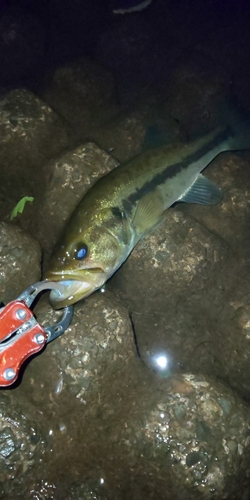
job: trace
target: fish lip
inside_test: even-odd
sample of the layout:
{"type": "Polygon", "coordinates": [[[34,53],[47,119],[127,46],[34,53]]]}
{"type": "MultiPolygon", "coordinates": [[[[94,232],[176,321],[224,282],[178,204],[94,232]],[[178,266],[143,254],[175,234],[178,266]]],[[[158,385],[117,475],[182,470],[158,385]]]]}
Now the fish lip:
{"type": "Polygon", "coordinates": [[[66,279],[58,281],[58,290],[51,290],[49,300],[51,304],[55,309],[59,309],[66,306],[73,304],[82,298],[84,298],[91,294],[94,290],[90,283],[86,281],[81,280],[71,280],[73,279],[67,280],[66,279]]]}
{"type": "MultiPolygon", "coordinates": [[[[77,281],[81,282],[85,281],[80,273],[70,272],[68,271],[64,273],[60,271],[54,271],[52,272],[48,272],[45,277],[44,281],[54,281],[58,282],[69,281],[69,280],[73,281],[77,281]]],[[[97,273],[104,274],[104,270],[101,268],[92,268],[84,270],[86,271],[91,274],[91,273],[95,274],[97,273]]]]}
{"type": "Polygon", "coordinates": [[[49,300],[53,308],[58,309],[73,304],[86,297],[102,286],[102,282],[106,281],[104,270],[100,268],[94,268],[85,270],[88,271],[88,275],[84,276],[79,273],[67,272],[64,273],[55,271],[47,274],[44,281],[50,281],[58,283],[58,290],[51,290],[49,300]],[[91,275],[98,277],[98,280],[91,280],[91,275]],[[105,278],[100,280],[99,274],[101,274],[101,278],[105,278]]]}

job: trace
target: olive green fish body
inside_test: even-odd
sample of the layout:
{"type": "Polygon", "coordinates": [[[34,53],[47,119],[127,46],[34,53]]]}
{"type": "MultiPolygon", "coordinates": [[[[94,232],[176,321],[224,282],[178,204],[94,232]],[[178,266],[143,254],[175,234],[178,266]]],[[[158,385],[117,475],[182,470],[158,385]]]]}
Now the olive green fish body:
{"type": "Polygon", "coordinates": [[[52,259],[50,268],[47,274],[46,279],[57,281],[64,286],[65,292],[51,292],[51,301],[54,307],[58,308],[74,303],[102,286],[124,261],[138,241],[161,222],[165,210],[177,201],[182,201],[209,205],[217,203],[221,200],[221,191],[216,185],[204,177],[200,173],[220,152],[235,148],[235,136],[229,127],[225,129],[220,128],[191,143],[174,147],[168,146],[143,153],[124,164],[112,170],[109,174],[98,180],[82,199],[71,217],[60,240],[52,259]]]}

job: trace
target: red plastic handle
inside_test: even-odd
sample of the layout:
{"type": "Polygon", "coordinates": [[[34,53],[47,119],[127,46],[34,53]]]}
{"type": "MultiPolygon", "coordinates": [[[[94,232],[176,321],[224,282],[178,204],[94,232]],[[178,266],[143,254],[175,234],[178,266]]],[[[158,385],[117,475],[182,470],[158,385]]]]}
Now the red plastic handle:
{"type": "Polygon", "coordinates": [[[13,332],[17,330],[23,323],[29,320],[34,316],[32,312],[23,301],[17,300],[9,303],[0,311],[0,342],[9,336],[13,332]]]}
{"type": "Polygon", "coordinates": [[[44,329],[35,319],[31,311],[23,301],[15,301],[10,303],[0,311],[0,386],[6,387],[15,382],[19,374],[20,369],[23,363],[27,358],[41,350],[46,343],[47,335],[44,329]],[[8,337],[10,338],[4,342],[2,341],[8,337]],[[14,333],[17,329],[18,333],[14,333]],[[10,336],[13,332],[13,337],[10,336]]]}

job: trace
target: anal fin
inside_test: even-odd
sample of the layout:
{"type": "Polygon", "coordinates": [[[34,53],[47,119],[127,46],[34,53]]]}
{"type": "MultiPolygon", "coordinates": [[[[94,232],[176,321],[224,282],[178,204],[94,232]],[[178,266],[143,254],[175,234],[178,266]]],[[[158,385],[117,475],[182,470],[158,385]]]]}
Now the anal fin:
{"type": "Polygon", "coordinates": [[[199,174],[192,186],[176,201],[180,201],[190,203],[195,203],[205,205],[212,205],[216,204],[220,202],[222,198],[222,193],[219,187],[201,174],[199,174]]]}

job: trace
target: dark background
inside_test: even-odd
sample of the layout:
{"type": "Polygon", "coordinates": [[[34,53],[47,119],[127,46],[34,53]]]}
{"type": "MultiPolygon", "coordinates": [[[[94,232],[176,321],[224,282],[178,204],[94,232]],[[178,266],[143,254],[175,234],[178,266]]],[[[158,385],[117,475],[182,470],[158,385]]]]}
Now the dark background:
{"type": "Polygon", "coordinates": [[[130,85],[139,80],[146,84],[161,84],[166,81],[173,65],[179,57],[188,58],[192,52],[198,50],[235,75],[242,72],[245,79],[249,72],[249,29],[250,11],[249,2],[245,1],[200,0],[184,1],[155,0],[147,9],[138,13],[122,15],[113,15],[112,8],[116,0],[77,0],[2,0],[0,7],[0,85],[2,90],[23,86],[35,91],[48,83],[48,79],[54,68],[84,56],[89,56],[100,61],[114,73],[117,79],[118,88],[124,86],[124,80],[130,85]]]}

